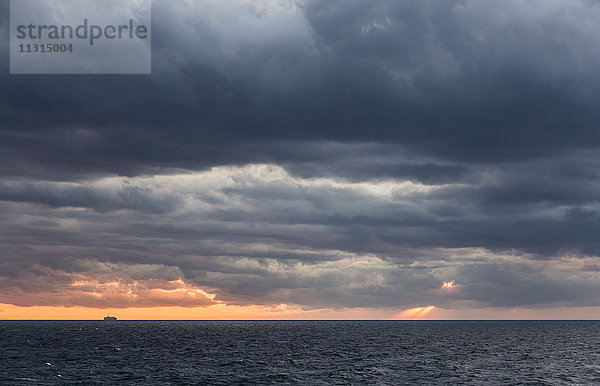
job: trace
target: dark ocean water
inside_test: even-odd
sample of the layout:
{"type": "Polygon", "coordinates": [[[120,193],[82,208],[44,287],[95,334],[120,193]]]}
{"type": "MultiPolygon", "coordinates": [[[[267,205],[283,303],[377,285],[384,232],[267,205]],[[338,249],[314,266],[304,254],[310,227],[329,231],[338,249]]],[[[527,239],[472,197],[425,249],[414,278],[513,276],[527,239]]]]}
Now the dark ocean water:
{"type": "Polygon", "coordinates": [[[179,322],[144,321],[94,322],[88,321],[27,322],[0,321],[0,385],[40,384],[184,384],[536,384],[587,384],[600,383],[600,322],[577,321],[477,322],[331,321],[273,322],[197,321],[179,322]]]}

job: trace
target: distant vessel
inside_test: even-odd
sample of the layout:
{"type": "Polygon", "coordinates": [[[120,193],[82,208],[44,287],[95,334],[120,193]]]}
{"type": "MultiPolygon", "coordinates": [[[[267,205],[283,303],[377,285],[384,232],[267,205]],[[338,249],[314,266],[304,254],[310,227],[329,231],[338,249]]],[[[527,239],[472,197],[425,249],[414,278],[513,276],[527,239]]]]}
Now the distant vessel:
{"type": "Polygon", "coordinates": [[[104,321],[117,321],[117,317],[111,316],[105,316],[104,319],[104,321]]]}

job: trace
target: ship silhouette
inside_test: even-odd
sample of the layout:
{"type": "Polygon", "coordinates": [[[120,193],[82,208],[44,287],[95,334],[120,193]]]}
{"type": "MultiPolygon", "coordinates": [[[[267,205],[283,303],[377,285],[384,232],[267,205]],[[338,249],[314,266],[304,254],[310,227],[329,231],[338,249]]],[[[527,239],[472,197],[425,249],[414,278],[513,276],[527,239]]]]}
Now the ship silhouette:
{"type": "Polygon", "coordinates": [[[117,317],[111,316],[105,316],[104,319],[104,321],[117,321],[117,317]]]}

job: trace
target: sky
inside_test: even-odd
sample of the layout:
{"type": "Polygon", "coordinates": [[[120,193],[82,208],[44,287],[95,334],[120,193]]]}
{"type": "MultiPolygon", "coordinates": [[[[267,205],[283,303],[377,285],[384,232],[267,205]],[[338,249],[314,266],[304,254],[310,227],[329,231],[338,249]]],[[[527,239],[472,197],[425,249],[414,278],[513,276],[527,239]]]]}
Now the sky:
{"type": "Polygon", "coordinates": [[[0,0],[0,71],[0,319],[96,319],[109,314],[128,319],[599,319],[600,303],[600,3],[592,0],[470,1],[296,0],[154,0],[152,8],[152,75],[9,75],[9,1],[0,0]]]}

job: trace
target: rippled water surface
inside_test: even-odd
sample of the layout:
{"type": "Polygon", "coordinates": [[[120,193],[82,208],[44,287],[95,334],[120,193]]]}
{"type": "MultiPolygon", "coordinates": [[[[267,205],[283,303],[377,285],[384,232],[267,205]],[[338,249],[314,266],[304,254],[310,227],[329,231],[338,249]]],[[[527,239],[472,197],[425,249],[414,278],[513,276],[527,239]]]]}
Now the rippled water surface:
{"type": "Polygon", "coordinates": [[[27,322],[0,321],[0,385],[38,384],[241,384],[454,384],[458,383],[505,384],[583,384],[600,383],[600,322],[547,321],[543,322],[428,322],[379,321],[226,322],[216,321],[163,322],[159,321],[77,322],[27,322]]]}

